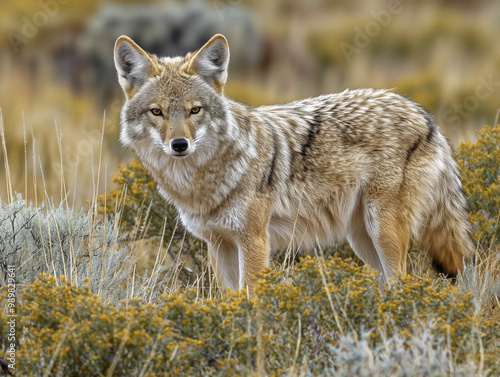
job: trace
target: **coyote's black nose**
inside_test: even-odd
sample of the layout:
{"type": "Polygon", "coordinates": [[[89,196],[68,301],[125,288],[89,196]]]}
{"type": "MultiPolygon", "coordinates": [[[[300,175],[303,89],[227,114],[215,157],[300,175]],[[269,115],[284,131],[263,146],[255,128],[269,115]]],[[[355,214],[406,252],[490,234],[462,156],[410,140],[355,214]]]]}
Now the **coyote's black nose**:
{"type": "Polygon", "coordinates": [[[181,153],[187,150],[189,146],[189,144],[187,140],[183,138],[181,139],[174,139],[171,143],[171,148],[176,152],[181,153]]]}

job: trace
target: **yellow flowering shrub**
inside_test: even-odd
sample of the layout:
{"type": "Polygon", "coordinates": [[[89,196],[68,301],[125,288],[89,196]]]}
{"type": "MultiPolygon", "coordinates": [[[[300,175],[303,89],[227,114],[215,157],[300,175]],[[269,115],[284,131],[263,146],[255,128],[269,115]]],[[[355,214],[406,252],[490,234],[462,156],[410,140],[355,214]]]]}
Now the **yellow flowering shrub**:
{"type": "Polygon", "coordinates": [[[187,249],[200,250],[201,241],[189,235],[178,220],[175,208],[164,200],[158,192],[156,184],[137,158],[133,158],[128,165],[118,165],[118,171],[114,176],[112,180],[117,187],[109,191],[106,195],[99,198],[100,202],[104,204],[106,213],[113,215],[120,213],[122,230],[128,233],[130,239],[139,239],[151,237],[163,237],[164,243],[169,244],[172,251],[178,252],[181,247],[187,249]]]}
{"type": "Polygon", "coordinates": [[[457,154],[458,163],[462,171],[463,182],[463,186],[471,207],[470,218],[474,228],[475,238],[486,244],[494,243],[499,241],[500,230],[498,222],[500,214],[500,184],[499,180],[500,172],[500,127],[491,127],[487,126],[478,132],[479,138],[475,143],[467,142],[463,143],[458,147],[457,154]]]}
{"type": "MultiPolygon", "coordinates": [[[[368,375],[354,372],[371,367],[371,376],[395,375],[424,375],[433,370],[442,372],[427,375],[453,375],[459,371],[473,375],[495,375],[500,373],[498,352],[500,341],[500,327],[496,321],[489,321],[475,313],[472,296],[449,286],[443,288],[433,287],[430,281],[408,277],[394,282],[386,289],[381,289],[377,274],[367,267],[360,267],[351,260],[306,258],[297,265],[284,271],[266,270],[259,277],[255,298],[249,300],[244,292],[229,292],[226,298],[214,300],[199,298],[193,289],[164,296],[158,305],[142,303],[137,300],[123,301],[118,308],[67,281],[46,277],[18,291],[18,326],[17,375],[84,376],[112,375],[117,376],[243,376],[258,373],[274,376],[285,376],[302,372],[311,375],[368,375]]],[[[5,324],[6,318],[2,312],[0,322],[5,324]]]]}
{"type": "Polygon", "coordinates": [[[150,235],[161,236],[165,220],[171,237],[175,225],[176,219],[175,209],[164,201],[157,191],[156,184],[152,178],[143,167],[138,159],[133,158],[128,165],[118,165],[118,171],[113,177],[112,182],[118,187],[109,191],[105,197],[101,195],[100,201],[105,204],[106,213],[113,214],[120,213],[123,230],[130,232],[134,231],[138,232],[142,232],[145,237],[150,235]]]}

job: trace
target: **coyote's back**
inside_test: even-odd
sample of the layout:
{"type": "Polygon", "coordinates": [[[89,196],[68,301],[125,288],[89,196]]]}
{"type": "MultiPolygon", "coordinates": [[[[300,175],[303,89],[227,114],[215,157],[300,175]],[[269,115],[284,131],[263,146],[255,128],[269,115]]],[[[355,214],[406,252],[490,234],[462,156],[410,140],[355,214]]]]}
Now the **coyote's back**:
{"type": "Polygon", "coordinates": [[[268,265],[271,249],[290,247],[309,248],[347,239],[359,257],[381,272],[384,278],[406,273],[406,255],[410,237],[418,240],[430,254],[438,270],[452,276],[460,269],[472,250],[466,200],[463,194],[453,151],[427,111],[410,100],[386,90],[355,90],[307,99],[284,105],[253,108],[232,101],[223,95],[229,57],[226,39],[218,34],[199,50],[182,58],[158,58],[143,51],[127,37],[121,37],[116,43],[115,60],[121,83],[127,96],[122,113],[121,142],[136,152],[155,179],[162,195],[176,206],[183,223],[190,232],[208,241],[210,259],[223,285],[232,288],[253,288],[253,276],[268,265]]]}
{"type": "Polygon", "coordinates": [[[384,273],[385,277],[406,272],[406,253],[410,236],[419,241],[429,251],[438,270],[452,276],[460,268],[472,249],[467,212],[467,203],[463,194],[453,150],[426,110],[408,99],[388,91],[367,89],[350,91],[299,101],[287,105],[256,108],[253,112],[272,125],[274,139],[278,141],[273,164],[281,168],[272,172],[275,197],[269,228],[271,243],[285,248],[293,237],[296,244],[312,248],[316,243],[325,246],[337,240],[347,239],[355,251],[363,260],[384,273]]]}

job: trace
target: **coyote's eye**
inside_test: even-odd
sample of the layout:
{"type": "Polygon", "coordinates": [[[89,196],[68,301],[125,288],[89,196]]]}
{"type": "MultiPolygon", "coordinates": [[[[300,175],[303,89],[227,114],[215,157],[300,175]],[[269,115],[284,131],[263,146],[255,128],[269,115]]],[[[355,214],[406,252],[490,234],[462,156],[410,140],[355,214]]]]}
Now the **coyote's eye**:
{"type": "Polygon", "coordinates": [[[162,111],[161,110],[157,108],[154,108],[150,110],[153,115],[158,116],[162,115],[162,111]]]}
{"type": "Polygon", "coordinates": [[[199,112],[201,109],[201,107],[197,106],[195,107],[193,107],[190,112],[190,114],[195,114],[199,113],[199,112]]]}

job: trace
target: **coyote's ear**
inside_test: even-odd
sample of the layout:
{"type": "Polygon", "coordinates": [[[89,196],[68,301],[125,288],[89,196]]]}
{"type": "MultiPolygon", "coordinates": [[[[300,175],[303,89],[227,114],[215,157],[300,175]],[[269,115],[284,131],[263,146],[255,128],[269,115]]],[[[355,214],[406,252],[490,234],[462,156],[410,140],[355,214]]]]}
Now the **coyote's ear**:
{"type": "Polygon", "coordinates": [[[133,40],[126,36],[120,36],[115,43],[114,54],[115,67],[118,73],[119,82],[129,100],[142,85],[146,82],[147,78],[153,76],[155,65],[152,56],[140,48],[133,40]]]}
{"type": "Polygon", "coordinates": [[[204,46],[193,54],[189,59],[185,69],[188,74],[196,74],[202,77],[211,85],[215,88],[218,93],[222,93],[227,77],[227,70],[230,54],[227,40],[223,35],[217,34],[210,39],[204,46]]]}

